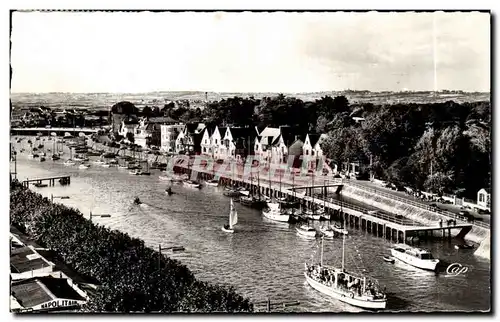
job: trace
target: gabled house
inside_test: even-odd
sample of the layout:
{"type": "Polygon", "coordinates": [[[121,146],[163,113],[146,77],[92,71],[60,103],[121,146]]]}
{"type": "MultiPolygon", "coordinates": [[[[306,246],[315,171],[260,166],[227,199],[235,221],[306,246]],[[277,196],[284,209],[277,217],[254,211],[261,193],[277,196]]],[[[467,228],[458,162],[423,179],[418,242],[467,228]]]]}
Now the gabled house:
{"type": "Polygon", "coordinates": [[[320,136],[316,134],[307,134],[304,142],[303,151],[303,156],[307,169],[311,169],[315,168],[318,159],[317,158],[317,149],[316,151],[318,141],[319,141],[320,136]]]}
{"type": "Polygon", "coordinates": [[[227,153],[226,154],[227,149],[223,142],[223,138],[225,137],[227,128],[225,127],[220,127],[216,126],[212,135],[212,142],[213,154],[216,159],[222,159],[226,157],[227,153]]]}
{"type": "Polygon", "coordinates": [[[202,132],[205,128],[205,124],[201,123],[191,123],[185,125],[183,129],[179,134],[176,140],[176,153],[181,154],[191,154],[200,153],[201,147],[201,141],[203,134],[202,132]]]}
{"type": "Polygon", "coordinates": [[[176,124],[161,124],[160,127],[161,140],[160,146],[160,150],[165,152],[174,153],[176,150],[176,140],[179,135],[182,131],[186,125],[179,123],[176,124]]]}
{"type": "Polygon", "coordinates": [[[213,156],[214,152],[214,148],[212,142],[212,137],[215,131],[216,127],[217,126],[210,125],[212,126],[207,126],[203,132],[203,133],[200,145],[201,145],[201,154],[209,156],[213,156]]]}
{"type": "Polygon", "coordinates": [[[255,156],[262,161],[269,162],[271,161],[271,148],[274,142],[277,140],[281,133],[280,128],[267,127],[259,133],[258,138],[258,142],[255,142],[254,146],[255,156]]]}
{"type": "Polygon", "coordinates": [[[248,155],[253,153],[253,147],[252,142],[257,136],[257,132],[256,128],[248,127],[243,128],[227,128],[226,133],[223,139],[224,151],[226,153],[225,157],[240,160],[244,159],[248,155]]]}

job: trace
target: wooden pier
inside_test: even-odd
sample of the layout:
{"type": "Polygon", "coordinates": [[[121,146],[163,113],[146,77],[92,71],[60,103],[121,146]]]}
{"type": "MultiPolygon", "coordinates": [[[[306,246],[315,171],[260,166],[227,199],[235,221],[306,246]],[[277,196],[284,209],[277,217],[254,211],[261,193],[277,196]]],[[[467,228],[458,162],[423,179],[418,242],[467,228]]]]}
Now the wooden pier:
{"type": "Polygon", "coordinates": [[[71,182],[71,179],[69,175],[64,175],[66,176],[59,176],[43,178],[29,179],[25,180],[22,182],[23,186],[28,187],[30,183],[37,183],[48,182],[49,187],[50,186],[55,186],[56,179],[57,180],[62,179],[68,186],[71,182]]]}

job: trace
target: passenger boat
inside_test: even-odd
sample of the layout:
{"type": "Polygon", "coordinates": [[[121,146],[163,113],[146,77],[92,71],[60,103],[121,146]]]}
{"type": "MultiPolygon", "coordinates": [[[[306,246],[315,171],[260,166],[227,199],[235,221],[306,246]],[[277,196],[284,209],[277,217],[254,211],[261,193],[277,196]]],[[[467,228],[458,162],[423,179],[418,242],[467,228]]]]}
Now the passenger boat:
{"type": "Polygon", "coordinates": [[[474,245],[467,244],[463,244],[459,245],[458,244],[453,247],[456,249],[473,249],[474,247],[474,245]]]}
{"type": "Polygon", "coordinates": [[[222,228],[222,231],[229,233],[234,233],[234,231],[233,227],[237,224],[238,220],[237,212],[234,206],[233,199],[232,200],[231,198],[230,203],[229,221],[228,225],[224,225],[222,228]]]}
{"type": "Polygon", "coordinates": [[[91,165],[85,164],[80,164],[78,168],[81,169],[88,169],[90,166],[91,165]]]}
{"type": "Polygon", "coordinates": [[[423,249],[413,247],[409,245],[403,244],[395,244],[391,250],[391,255],[395,258],[415,267],[427,270],[435,271],[436,267],[439,262],[439,259],[434,259],[430,251],[423,249]]]}
{"type": "Polygon", "coordinates": [[[384,261],[388,262],[393,263],[395,262],[395,258],[391,256],[383,256],[384,261]]]}
{"type": "Polygon", "coordinates": [[[311,238],[315,238],[317,234],[317,232],[314,228],[310,227],[307,225],[303,225],[301,226],[296,228],[297,233],[305,237],[311,238]]]}
{"type": "Polygon", "coordinates": [[[360,308],[377,310],[386,308],[387,301],[385,292],[381,290],[378,284],[375,280],[371,280],[363,275],[355,275],[349,272],[344,268],[345,248],[345,235],[343,235],[342,252],[342,263],[341,267],[327,266],[323,264],[323,239],[321,239],[321,257],[320,262],[311,264],[305,263],[305,268],[304,275],[307,282],[314,289],[324,294],[340,301],[360,308]]]}
{"type": "Polygon", "coordinates": [[[215,179],[213,180],[207,181],[206,180],[205,185],[210,186],[217,187],[219,185],[219,181],[215,179]]]}
{"type": "Polygon", "coordinates": [[[193,181],[191,180],[185,180],[187,181],[183,181],[183,185],[187,186],[187,187],[199,189],[201,188],[201,184],[193,181]]]}
{"type": "Polygon", "coordinates": [[[290,215],[288,214],[283,214],[280,209],[275,209],[267,208],[262,211],[263,216],[271,220],[275,221],[284,222],[288,222],[290,219],[290,215]]]}

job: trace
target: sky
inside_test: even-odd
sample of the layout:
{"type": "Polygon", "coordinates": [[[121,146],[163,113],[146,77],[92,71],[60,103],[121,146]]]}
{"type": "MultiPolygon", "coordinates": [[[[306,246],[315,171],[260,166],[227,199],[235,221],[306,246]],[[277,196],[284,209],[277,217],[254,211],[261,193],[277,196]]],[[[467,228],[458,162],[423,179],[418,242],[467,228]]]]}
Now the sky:
{"type": "Polygon", "coordinates": [[[12,80],[11,92],[128,92],[175,91],[246,92],[277,92],[290,93],[347,90],[393,91],[412,90],[439,90],[490,91],[490,15],[486,13],[391,13],[363,12],[295,13],[287,12],[263,13],[185,12],[179,13],[125,12],[14,12],[12,16],[11,51],[12,80]]]}

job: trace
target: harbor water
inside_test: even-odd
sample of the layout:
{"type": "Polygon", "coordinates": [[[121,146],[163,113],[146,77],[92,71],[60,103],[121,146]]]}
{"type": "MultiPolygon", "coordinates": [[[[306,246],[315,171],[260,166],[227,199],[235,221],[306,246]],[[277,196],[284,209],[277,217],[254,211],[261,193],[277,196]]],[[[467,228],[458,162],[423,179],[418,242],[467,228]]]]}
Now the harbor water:
{"type": "MultiPolygon", "coordinates": [[[[294,225],[269,221],[262,217],[259,211],[235,203],[239,218],[234,234],[224,233],[220,228],[228,222],[229,198],[222,195],[220,188],[210,187],[197,190],[173,184],[174,195],[168,196],[164,191],[171,184],[157,179],[161,172],[151,169],[151,176],[132,176],[126,169],[106,168],[91,164],[89,169],[81,170],[74,166],[67,167],[62,164],[70,155],[66,149],[61,160],[53,161],[48,157],[46,163],[27,158],[28,152],[18,153],[17,164],[17,178],[21,180],[61,175],[71,175],[71,185],[63,187],[57,183],[54,187],[30,188],[47,197],[54,196],[56,201],[78,209],[87,217],[91,214],[110,214],[109,218],[93,217],[93,222],[128,233],[131,237],[143,239],[149,247],[183,246],[186,251],[167,255],[179,260],[194,272],[198,278],[215,283],[231,285],[241,294],[255,301],[299,301],[301,305],[290,307],[285,310],[299,312],[357,312],[362,310],[328,297],[314,290],[306,284],[303,273],[305,261],[309,261],[313,255],[319,260],[319,241],[305,239],[297,235],[294,225]],[[133,205],[133,199],[139,197],[143,205],[133,205]],[[61,196],[69,196],[69,199],[57,199],[61,196]]],[[[430,249],[435,257],[447,263],[459,263],[468,267],[467,273],[454,276],[442,271],[438,273],[424,271],[398,262],[394,264],[384,262],[383,256],[390,253],[391,243],[361,230],[351,229],[346,242],[346,270],[363,272],[379,281],[381,286],[386,288],[389,311],[473,311],[490,309],[490,262],[474,256],[472,250],[454,250],[455,241],[439,240],[422,242],[420,246],[430,249]]],[[[324,240],[324,264],[341,265],[342,239],[324,240]]],[[[325,225],[317,221],[314,226],[325,225]]],[[[24,149],[29,146],[22,142],[24,149]]]]}

